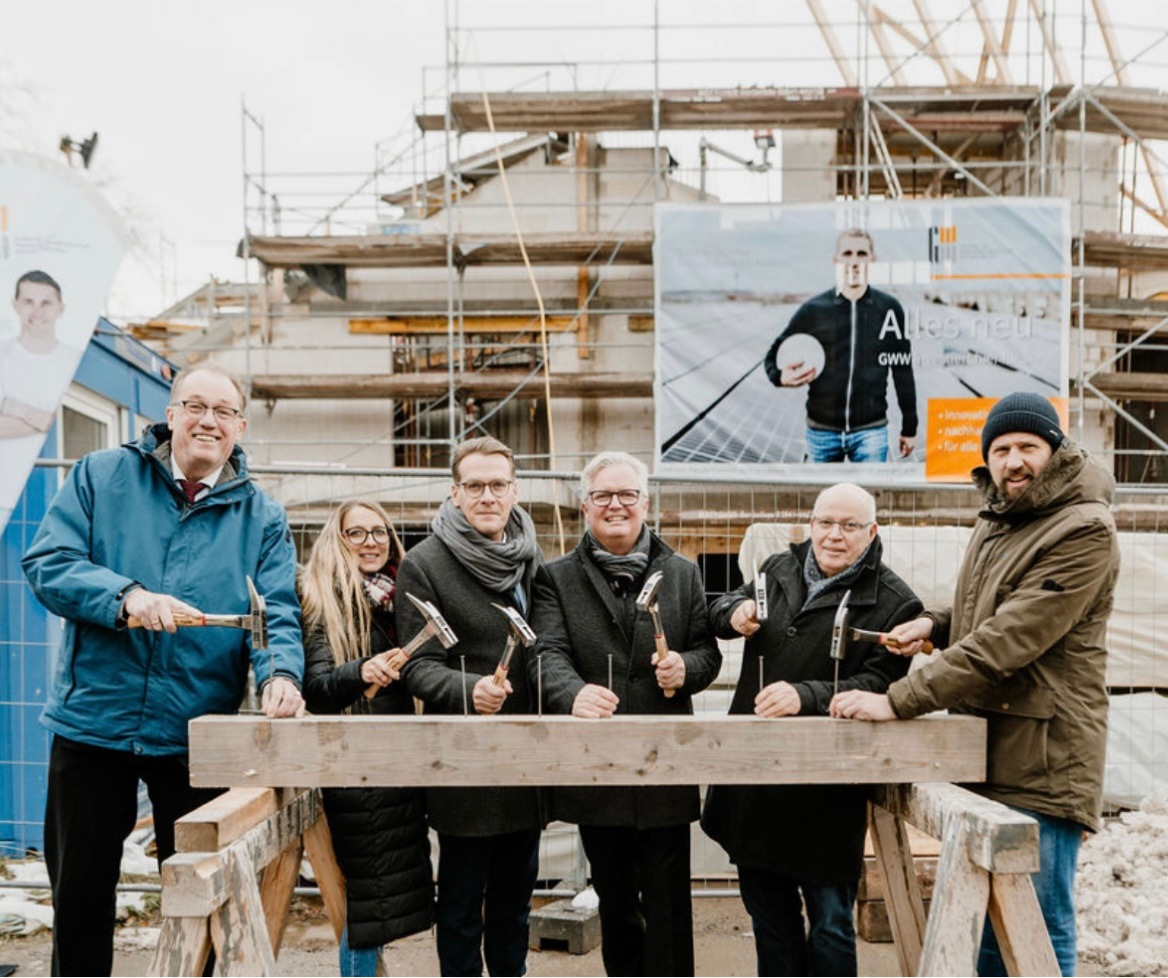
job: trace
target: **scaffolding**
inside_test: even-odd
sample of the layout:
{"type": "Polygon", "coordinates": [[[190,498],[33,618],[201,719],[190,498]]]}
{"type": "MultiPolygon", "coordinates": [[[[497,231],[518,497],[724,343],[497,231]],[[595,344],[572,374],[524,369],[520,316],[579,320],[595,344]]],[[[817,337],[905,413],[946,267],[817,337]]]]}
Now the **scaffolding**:
{"type": "MultiPolygon", "coordinates": [[[[733,2],[710,24],[657,2],[596,8],[593,23],[569,23],[567,10],[529,10],[510,24],[507,4],[474,4],[473,21],[447,0],[445,64],[425,73],[425,94],[411,125],[376,147],[373,171],[357,174],[280,174],[267,170],[261,120],[244,108],[244,254],[259,261],[260,281],[243,289],[245,327],[228,337],[258,399],[268,402],[377,403],[378,424],[359,432],[331,464],[370,464],[372,445],[398,465],[441,465],[454,441],[486,430],[514,443],[527,467],[559,468],[605,444],[610,429],[632,429],[652,412],[652,208],[664,200],[859,200],[1025,195],[1070,197],[1074,231],[1071,355],[1072,426],[1093,449],[1112,456],[1121,482],[1168,482],[1168,428],[1156,410],[1168,395],[1163,327],[1168,321],[1168,95],[1158,88],[1167,29],[1113,20],[1105,0],[973,0],[932,10],[927,0],[806,0],[805,6],[779,5],[770,21],[736,20],[733,2]],[[311,352],[312,324],[341,319],[346,325],[345,351],[330,346],[326,373],[311,352]],[[557,460],[553,429],[571,423],[577,433],[557,460]],[[311,367],[276,370],[298,348],[311,367]],[[782,163],[767,159],[778,133],[782,163]],[[281,326],[293,320],[311,327],[298,333],[281,326]]],[[[271,446],[291,444],[275,422],[265,430],[271,446]]],[[[1135,4],[1114,4],[1132,18],[1135,4]]]]}

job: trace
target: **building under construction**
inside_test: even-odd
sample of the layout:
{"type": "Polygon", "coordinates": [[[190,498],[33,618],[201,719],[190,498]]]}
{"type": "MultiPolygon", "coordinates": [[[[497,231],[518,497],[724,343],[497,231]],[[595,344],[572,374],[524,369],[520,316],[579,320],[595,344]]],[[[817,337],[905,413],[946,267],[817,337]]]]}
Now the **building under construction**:
{"type": "MultiPolygon", "coordinates": [[[[581,529],[573,474],[596,450],[628,449],[652,465],[656,456],[654,208],[663,203],[830,203],[842,201],[1047,197],[1068,200],[1072,229],[1069,340],[1070,432],[1109,463],[1123,488],[1117,501],[1125,568],[1117,593],[1109,683],[1117,694],[1112,726],[1128,745],[1147,738],[1141,697],[1168,688],[1168,672],[1155,642],[1168,608],[1157,585],[1167,553],[1159,525],[1168,473],[1168,426],[1157,406],[1168,397],[1161,329],[1168,319],[1168,95],[1159,88],[1166,30],[1135,23],[1135,4],[997,0],[930,5],[929,0],[810,0],[772,5],[764,22],[753,5],[720,4],[717,21],[678,18],[673,4],[627,4],[592,23],[558,21],[582,12],[549,4],[511,23],[502,4],[467,4],[476,21],[448,12],[445,63],[426,74],[426,97],[398,135],[378,146],[376,166],[362,179],[269,172],[259,115],[245,109],[245,274],[239,283],[210,283],[133,331],[177,363],[216,362],[245,376],[253,396],[246,447],[261,482],[286,506],[303,545],[340,500],[361,494],[382,499],[409,543],[421,536],[449,487],[450,448],[463,438],[488,432],[513,446],[524,471],[520,498],[536,519],[549,555],[574,541],[581,529]]],[[[755,557],[797,539],[818,486],[739,476],[713,479],[654,475],[652,521],[672,546],[701,563],[711,593],[735,586],[755,557]]],[[[976,500],[968,487],[884,481],[873,477],[888,560],[927,601],[947,601],[976,500]]],[[[1136,764],[1119,747],[1109,754],[1109,777],[1118,769],[1123,804],[1141,798],[1146,772],[1168,784],[1164,759],[1136,764]]],[[[707,708],[722,713],[738,667],[732,652],[707,708]]],[[[727,869],[707,852],[696,873],[727,869]]]]}
{"type": "MultiPolygon", "coordinates": [[[[1160,142],[1168,135],[1168,94],[1137,83],[1163,35],[1112,21],[1106,5],[972,2],[937,18],[927,4],[828,4],[778,7],[773,23],[673,23],[656,8],[623,25],[498,24],[484,6],[470,25],[448,15],[446,62],[410,133],[380,148],[379,166],[361,186],[330,199],[308,178],[272,177],[257,166],[244,174],[249,193],[244,245],[259,279],[239,287],[209,286],[142,328],[181,360],[211,357],[246,373],[257,401],[250,448],[259,461],[381,469],[443,466],[451,444],[473,432],[491,432],[516,447],[527,468],[571,469],[596,449],[618,445],[653,460],[654,204],[705,200],[816,201],[1034,196],[1069,199],[1073,231],[1070,381],[1072,430],[1092,450],[1110,456],[1120,483],[1161,483],[1168,430],[1155,408],[1166,394],[1157,335],[1168,309],[1162,296],[1168,267],[1168,173],[1160,142]],[[211,320],[208,330],[174,331],[191,316],[211,320]],[[549,48],[582,50],[578,60],[548,60],[549,48]],[[593,87],[595,76],[626,83],[593,87]]],[[[245,115],[251,157],[262,159],[263,126],[245,115]]]]}

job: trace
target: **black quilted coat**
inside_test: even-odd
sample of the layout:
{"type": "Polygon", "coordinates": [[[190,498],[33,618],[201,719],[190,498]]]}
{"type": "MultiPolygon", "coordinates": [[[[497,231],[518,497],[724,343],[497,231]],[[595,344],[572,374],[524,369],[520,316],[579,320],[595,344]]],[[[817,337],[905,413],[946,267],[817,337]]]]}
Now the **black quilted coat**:
{"type": "MultiPolygon", "coordinates": [[[[381,788],[323,789],[324,804],[337,860],[347,884],[347,916],[351,948],[374,947],[430,928],[433,919],[434,886],[422,793],[415,789],[381,788]]],[[[313,629],[304,635],[305,658],[304,696],[310,711],[317,714],[340,713],[350,707],[352,713],[413,714],[412,700],[401,683],[392,683],[370,701],[363,696],[365,686],[360,676],[361,660],[336,666],[323,632],[313,629]]],[[[370,648],[374,654],[396,646],[392,616],[377,615],[373,625],[370,648]]]]}

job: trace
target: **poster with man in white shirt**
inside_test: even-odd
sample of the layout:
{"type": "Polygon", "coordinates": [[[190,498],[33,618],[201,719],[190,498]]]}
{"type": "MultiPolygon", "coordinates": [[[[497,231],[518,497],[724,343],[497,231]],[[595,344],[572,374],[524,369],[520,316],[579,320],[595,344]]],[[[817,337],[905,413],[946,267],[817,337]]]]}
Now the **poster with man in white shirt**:
{"type": "MultiPolygon", "coordinates": [[[[54,161],[27,154],[0,154],[0,532],[4,529],[23,492],[105,304],[109,288],[124,251],[125,235],[121,222],[84,176],[54,161]]],[[[56,456],[60,449],[54,446],[45,453],[56,456]]]]}

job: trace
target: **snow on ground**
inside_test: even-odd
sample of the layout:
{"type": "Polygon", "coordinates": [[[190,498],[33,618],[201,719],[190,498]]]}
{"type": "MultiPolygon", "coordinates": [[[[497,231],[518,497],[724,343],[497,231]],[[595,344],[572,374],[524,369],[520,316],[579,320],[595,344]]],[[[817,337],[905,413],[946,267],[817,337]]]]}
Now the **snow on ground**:
{"type": "Polygon", "coordinates": [[[1076,887],[1079,951],[1082,959],[1100,965],[1106,974],[1115,976],[1168,975],[1168,796],[1160,795],[1143,801],[1138,810],[1126,812],[1084,843],[1080,856],[1076,887]]]}

